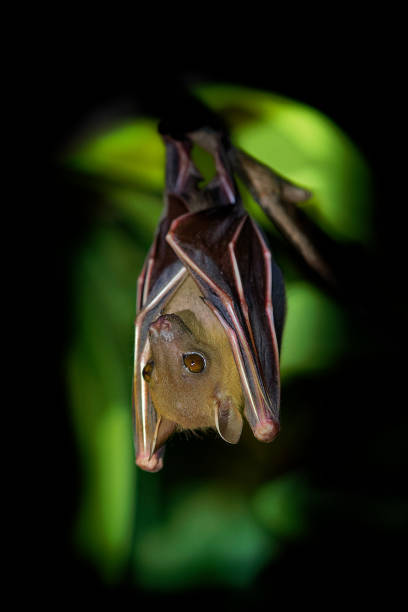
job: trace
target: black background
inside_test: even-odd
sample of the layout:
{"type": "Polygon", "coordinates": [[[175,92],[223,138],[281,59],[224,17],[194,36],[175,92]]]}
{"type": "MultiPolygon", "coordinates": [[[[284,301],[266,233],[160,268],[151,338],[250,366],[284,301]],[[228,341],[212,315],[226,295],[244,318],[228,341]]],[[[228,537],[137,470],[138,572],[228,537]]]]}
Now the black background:
{"type": "MultiPolygon", "coordinates": [[[[76,557],[70,542],[70,527],[78,499],[77,483],[79,474],[74,439],[70,429],[61,362],[70,333],[68,274],[73,251],[92,220],[85,214],[73,217],[70,190],[53,159],[98,109],[113,109],[115,113],[132,111],[157,117],[173,113],[181,117],[182,84],[190,79],[227,82],[269,90],[314,106],[333,119],[359,147],[373,171],[375,186],[376,247],[375,256],[378,284],[375,293],[383,307],[377,309],[388,332],[389,343],[382,341],[364,373],[380,386],[370,390],[366,398],[360,389],[352,406],[366,402],[363,415],[350,418],[344,434],[347,443],[347,428],[356,427],[361,440],[361,454],[353,456],[364,463],[365,438],[390,423],[395,427],[406,428],[404,283],[405,233],[403,215],[406,204],[403,158],[399,145],[407,119],[401,92],[398,51],[388,48],[387,54],[378,39],[350,38],[348,31],[319,42],[312,51],[306,33],[296,47],[288,34],[286,45],[271,45],[272,34],[256,43],[255,51],[249,52],[236,37],[217,47],[221,34],[197,40],[186,30],[181,31],[174,49],[171,34],[162,46],[144,41],[114,50],[109,43],[88,44],[74,37],[56,41],[42,55],[37,70],[31,74],[31,90],[38,104],[38,120],[35,126],[40,144],[39,173],[43,186],[35,251],[37,276],[30,275],[34,292],[41,293],[41,342],[47,343],[46,358],[39,367],[47,376],[46,402],[40,407],[40,443],[36,444],[35,470],[31,463],[25,471],[24,497],[27,503],[23,521],[36,542],[17,559],[18,571],[30,576],[29,585],[44,596],[72,603],[76,601],[113,604],[129,600],[134,606],[148,598],[125,584],[112,590],[98,581],[98,577],[76,557]]],[[[317,545],[316,555],[329,555],[311,563],[310,551],[299,550],[274,572],[261,577],[262,592],[258,593],[259,602],[270,604],[278,597],[284,600],[326,598],[327,604],[356,592],[365,599],[395,596],[403,585],[402,534],[375,533],[365,528],[363,519],[360,532],[363,552],[355,559],[354,552],[341,546],[342,533],[337,536],[334,551],[317,545]]],[[[146,603],[189,605],[227,601],[239,607],[247,606],[246,598],[220,592],[195,592],[161,600],[155,597],[146,603]]],[[[389,472],[385,464],[380,475],[370,474],[368,487],[376,490],[376,478],[384,496],[403,498],[404,467],[389,472]]]]}

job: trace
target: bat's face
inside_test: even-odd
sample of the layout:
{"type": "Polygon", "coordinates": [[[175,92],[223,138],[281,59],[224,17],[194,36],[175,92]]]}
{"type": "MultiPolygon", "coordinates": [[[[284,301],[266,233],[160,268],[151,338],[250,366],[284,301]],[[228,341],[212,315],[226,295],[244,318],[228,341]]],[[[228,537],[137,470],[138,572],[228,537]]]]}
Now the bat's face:
{"type": "Polygon", "coordinates": [[[215,428],[227,442],[234,443],[238,441],[242,430],[242,418],[240,412],[243,402],[240,380],[228,340],[218,323],[204,327],[193,311],[185,310],[176,313],[162,315],[149,327],[149,334],[152,358],[145,366],[143,376],[149,384],[153,404],[158,414],[176,424],[182,429],[215,428]]]}

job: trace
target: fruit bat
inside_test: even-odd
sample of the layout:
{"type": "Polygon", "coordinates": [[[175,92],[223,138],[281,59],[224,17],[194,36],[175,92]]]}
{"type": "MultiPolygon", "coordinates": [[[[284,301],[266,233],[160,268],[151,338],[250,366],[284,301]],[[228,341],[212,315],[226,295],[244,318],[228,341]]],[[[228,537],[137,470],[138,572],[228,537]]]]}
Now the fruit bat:
{"type": "Polygon", "coordinates": [[[135,323],[133,406],[136,464],[144,470],[155,472],[162,468],[165,443],[175,431],[213,428],[227,442],[234,444],[239,441],[245,417],[257,439],[264,442],[272,442],[279,430],[280,379],[279,374],[279,352],[285,314],[285,295],[282,275],[272,256],[260,229],[244,209],[233,173],[230,146],[223,134],[208,128],[175,137],[163,133],[166,154],[165,207],[137,285],[137,315],[135,323]],[[198,185],[203,179],[191,158],[194,142],[206,150],[214,157],[216,176],[203,188],[198,185]]]}

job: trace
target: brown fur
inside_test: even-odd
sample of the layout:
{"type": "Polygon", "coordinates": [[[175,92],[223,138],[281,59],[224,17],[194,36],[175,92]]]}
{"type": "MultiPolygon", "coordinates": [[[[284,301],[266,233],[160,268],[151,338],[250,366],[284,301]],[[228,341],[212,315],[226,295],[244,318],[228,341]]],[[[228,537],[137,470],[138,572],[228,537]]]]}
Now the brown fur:
{"type": "Polygon", "coordinates": [[[153,404],[158,414],[186,429],[194,429],[210,427],[215,428],[215,411],[225,405],[233,412],[232,421],[239,419],[243,401],[240,379],[228,338],[218,320],[201,299],[199,288],[189,275],[186,280],[167,305],[163,313],[177,315],[169,318],[174,338],[169,342],[159,335],[151,338],[152,355],[154,364],[150,386],[153,404]],[[200,373],[190,373],[183,364],[183,354],[188,352],[198,352],[206,358],[206,368],[200,373]]]}

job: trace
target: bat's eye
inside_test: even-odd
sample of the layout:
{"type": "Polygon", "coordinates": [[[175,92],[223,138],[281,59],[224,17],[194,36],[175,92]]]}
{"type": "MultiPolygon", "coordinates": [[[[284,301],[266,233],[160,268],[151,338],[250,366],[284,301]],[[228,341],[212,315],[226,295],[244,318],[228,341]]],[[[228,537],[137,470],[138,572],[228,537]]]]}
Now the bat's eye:
{"type": "Polygon", "coordinates": [[[189,353],[183,355],[183,360],[184,364],[190,372],[194,373],[198,373],[202,372],[206,365],[205,360],[203,356],[197,353],[189,353]]]}
{"type": "Polygon", "coordinates": [[[153,361],[149,361],[145,366],[143,369],[142,374],[145,381],[149,383],[151,381],[151,377],[153,370],[154,366],[154,362],[153,361]]]}

